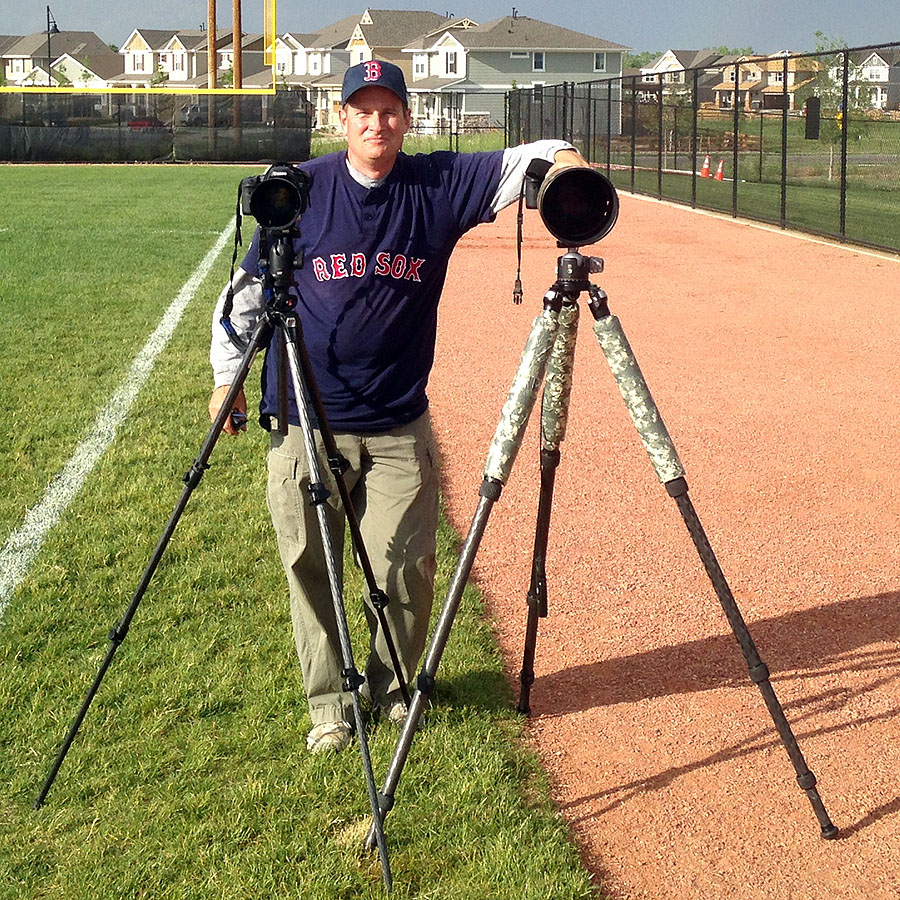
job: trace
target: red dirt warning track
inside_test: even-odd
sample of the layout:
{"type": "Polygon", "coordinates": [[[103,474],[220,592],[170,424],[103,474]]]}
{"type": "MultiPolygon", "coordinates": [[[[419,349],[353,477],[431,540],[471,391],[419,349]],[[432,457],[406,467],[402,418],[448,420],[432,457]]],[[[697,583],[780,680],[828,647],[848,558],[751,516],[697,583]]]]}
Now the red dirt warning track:
{"type": "MultiPolygon", "coordinates": [[[[900,262],[624,195],[617,227],[593,252],[606,259],[607,272],[592,279],[607,291],[686,468],[691,497],[756,642],[831,816],[843,831],[838,841],[822,841],[817,824],[674,504],[656,478],[593,334],[587,303],[583,303],[570,420],[557,481],[548,564],[550,616],[540,622],[529,737],[550,775],[554,796],[598,882],[616,899],[898,900],[900,889],[900,496],[897,475],[900,415],[900,262]]],[[[525,303],[517,308],[510,300],[515,273],[514,212],[507,209],[495,224],[478,228],[460,243],[442,304],[437,363],[429,390],[443,454],[447,508],[456,530],[465,535],[476,507],[486,453],[540,300],[555,278],[557,249],[532,211],[526,225],[525,303]]],[[[511,478],[491,517],[475,568],[514,683],[520,669],[538,485],[537,409],[511,478]]]]}

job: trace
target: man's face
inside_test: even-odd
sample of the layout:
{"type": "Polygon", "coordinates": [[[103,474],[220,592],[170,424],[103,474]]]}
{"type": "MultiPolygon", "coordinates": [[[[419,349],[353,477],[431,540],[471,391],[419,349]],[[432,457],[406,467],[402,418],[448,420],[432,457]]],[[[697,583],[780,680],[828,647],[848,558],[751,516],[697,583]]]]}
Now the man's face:
{"type": "Polygon", "coordinates": [[[369,167],[381,169],[392,166],[402,146],[404,136],[410,126],[410,113],[397,95],[384,87],[370,86],[356,91],[340,111],[340,122],[346,138],[351,162],[356,161],[369,167]]]}

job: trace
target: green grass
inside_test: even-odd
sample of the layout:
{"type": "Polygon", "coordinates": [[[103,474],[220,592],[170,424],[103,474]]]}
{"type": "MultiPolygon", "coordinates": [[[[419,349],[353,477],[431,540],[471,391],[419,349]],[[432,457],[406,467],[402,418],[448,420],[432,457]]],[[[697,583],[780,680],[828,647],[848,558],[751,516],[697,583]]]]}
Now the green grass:
{"type": "MultiPolygon", "coordinates": [[[[216,446],[211,469],[197,489],[43,809],[31,808],[56,752],[108,647],[108,630],[119,621],[182,488],[181,480],[207,433],[209,313],[227,276],[229,255],[224,252],[191,305],[114,443],[56,527],[0,620],[0,896],[1,900],[145,898],[364,898],[385,896],[377,856],[361,852],[369,812],[359,753],[324,759],[306,754],[302,744],[309,721],[291,637],[285,587],[264,502],[264,435],[258,428],[216,446]]],[[[253,170],[226,167],[0,167],[0,261],[8,275],[0,289],[0,379],[5,397],[0,459],[5,475],[0,507],[3,535],[12,531],[87,430],[164,311],[232,216],[237,181],[253,170]]],[[[498,653],[476,593],[468,588],[439,672],[433,708],[414,743],[386,829],[397,897],[540,900],[598,896],[549,798],[545,776],[526,748],[498,653]]],[[[397,731],[376,724],[369,740],[379,788],[395,746],[397,731]]],[[[356,647],[363,647],[359,574],[348,564],[347,607],[356,647]]],[[[438,606],[455,560],[457,538],[442,524],[438,606]]],[[[259,388],[251,375],[250,403],[259,388]]]]}

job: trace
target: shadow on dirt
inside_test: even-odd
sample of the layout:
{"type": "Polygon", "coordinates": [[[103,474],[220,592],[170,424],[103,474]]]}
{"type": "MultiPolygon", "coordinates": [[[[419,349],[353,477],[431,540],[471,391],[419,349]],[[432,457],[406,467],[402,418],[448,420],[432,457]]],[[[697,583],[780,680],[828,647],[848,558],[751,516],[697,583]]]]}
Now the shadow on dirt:
{"type": "MultiPolygon", "coordinates": [[[[781,616],[749,622],[748,627],[762,659],[769,665],[773,685],[799,671],[807,676],[845,671],[872,671],[873,681],[882,682],[900,678],[900,591],[869,597],[856,598],[781,616]]],[[[665,647],[638,654],[574,666],[563,671],[538,677],[532,690],[537,713],[560,715],[612,704],[634,702],[655,697],[750,684],[746,663],[731,631],[711,637],[665,647]],[[543,692],[553,697],[553,711],[540,709],[543,692]]],[[[537,655],[539,663],[541,648],[538,636],[537,655]]]]}

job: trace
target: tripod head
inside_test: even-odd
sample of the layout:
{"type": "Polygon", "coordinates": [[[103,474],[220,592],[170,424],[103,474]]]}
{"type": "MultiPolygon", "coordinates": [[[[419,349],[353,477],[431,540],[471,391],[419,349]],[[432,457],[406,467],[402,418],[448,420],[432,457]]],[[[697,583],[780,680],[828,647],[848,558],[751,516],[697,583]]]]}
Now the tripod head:
{"type": "Polygon", "coordinates": [[[557,260],[557,280],[554,287],[564,293],[578,293],[589,290],[592,286],[588,275],[601,273],[604,269],[604,262],[602,258],[583,256],[577,247],[569,247],[567,252],[557,260]]]}
{"type": "Polygon", "coordinates": [[[260,228],[259,241],[258,268],[268,309],[278,312],[291,312],[297,303],[294,270],[303,266],[303,250],[296,252],[294,248],[294,240],[300,236],[299,226],[294,224],[287,228],[260,228]]]}

